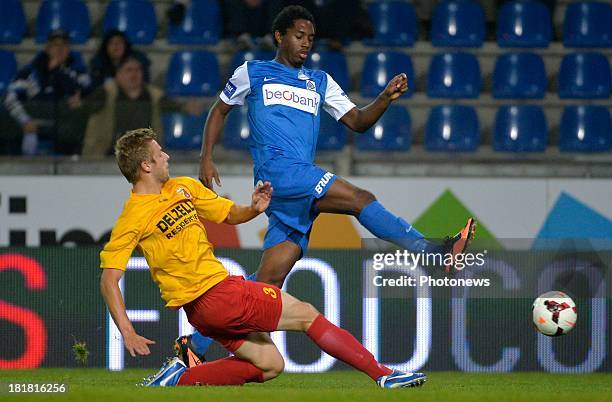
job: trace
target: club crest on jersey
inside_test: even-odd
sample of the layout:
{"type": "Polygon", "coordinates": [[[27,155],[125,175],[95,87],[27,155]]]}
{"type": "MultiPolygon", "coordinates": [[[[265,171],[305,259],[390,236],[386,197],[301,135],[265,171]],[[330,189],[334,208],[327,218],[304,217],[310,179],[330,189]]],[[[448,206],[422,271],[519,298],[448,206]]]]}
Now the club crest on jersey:
{"type": "Polygon", "coordinates": [[[190,193],[185,189],[185,188],[181,187],[177,189],[176,192],[183,195],[185,198],[190,199],[191,197],[190,193]]]}
{"type": "Polygon", "coordinates": [[[316,86],[314,81],[312,80],[307,80],[306,85],[307,90],[316,91],[316,86]]]}

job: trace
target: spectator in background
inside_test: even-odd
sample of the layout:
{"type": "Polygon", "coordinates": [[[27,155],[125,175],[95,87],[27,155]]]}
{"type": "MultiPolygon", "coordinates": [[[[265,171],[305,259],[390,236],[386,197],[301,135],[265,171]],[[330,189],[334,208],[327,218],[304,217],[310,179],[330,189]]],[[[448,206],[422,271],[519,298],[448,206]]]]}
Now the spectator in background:
{"type": "Polygon", "coordinates": [[[258,41],[262,48],[272,49],[274,46],[271,35],[268,31],[274,18],[278,0],[222,0],[222,11],[224,19],[225,36],[236,40],[238,47],[242,50],[252,49],[256,47],[258,41]]]}
{"type": "Polygon", "coordinates": [[[275,49],[272,34],[269,30],[276,15],[285,7],[291,5],[299,5],[309,10],[314,15],[317,31],[317,38],[327,39],[328,46],[333,49],[339,50],[347,39],[353,39],[360,40],[373,34],[373,30],[369,15],[362,0],[223,0],[222,8],[225,22],[226,36],[236,39],[239,49],[252,49],[258,46],[269,49],[275,49]]]}
{"type": "Polygon", "coordinates": [[[21,143],[21,149],[12,151],[30,156],[39,153],[39,141],[43,140],[51,147],[53,152],[61,154],[73,154],[79,151],[84,122],[74,110],[80,106],[82,95],[87,92],[90,86],[90,78],[81,60],[71,51],[68,34],[61,30],[54,30],[49,33],[44,51],[37,54],[31,63],[19,71],[16,77],[8,88],[5,103],[6,108],[16,124],[9,124],[12,128],[5,131],[3,138],[15,145],[21,143]]]}
{"type": "Polygon", "coordinates": [[[166,11],[166,16],[170,24],[175,25],[179,25],[182,23],[185,16],[187,6],[189,6],[192,0],[173,0],[172,2],[166,11]]]}
{"type": "Polygon", "coordinates": [[[106,81],[103,86],[94,91],[84,102],[82,111],[89,116],[83,142],[82,155],[86,157],[101,157],[113,154],[113,145],[121,134],[127,131],[142,127],[150,127],[158,133],[163,133],[161,118],[162,112],[183,111],[195,115],[200,115],[204,110],[203,104],[196,101],[189,101],[184,106],[165,97],[162,90],[144,82],[144,76],[142,63],[139,58],[131,54],[123,59],[117,67],[115,79],[106,81]]]}
{"type": "Polygon", "coordinates": [[[150,61],[145,54],[133,49],[126,35],[122,32],[118,30],[112,30],[106,33],[98,50],[90,63],[90,71],[92,82],[92,88],[96,88],[104,84],[106,80],[114,78],[118,66],[121,61],[127,54],[132,54],[139,59],[143,67],[144,77],[145,82],[149,82],[150,78],[150,61]]]}

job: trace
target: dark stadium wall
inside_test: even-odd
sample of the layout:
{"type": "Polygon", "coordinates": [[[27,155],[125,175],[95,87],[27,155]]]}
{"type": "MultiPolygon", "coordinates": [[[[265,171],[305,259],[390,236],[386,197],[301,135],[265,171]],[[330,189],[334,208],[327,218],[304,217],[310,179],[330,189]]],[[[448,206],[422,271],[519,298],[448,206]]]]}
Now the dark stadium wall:
{"type": "MultiPolygon", "coordinates": [[[[612,331],[609,324],[611,256],[609,252],[566,253],[548,252],[500,252],[474,275],[489,278],[492,286],[481,288],[426,286],[416,298],[414,288],[381,289],[372,286],[374,273],[364,261],[364,254],[354,251],[310,251],[287,279],[286,290],[298,297],[308,301],[358,338],[384,363],[412,370],[512,371],[532,370],[560,372],[612,371],[612,331]],[[537,333],[531,324],[531,304],[540,291],[552,289],[569,291],[578,306],[578,325],[569,335],[550,339],[537,333]]],[[[171,351],[171,341],[179,334],[191,330],[180,312],[165,309],[142,257],[133,257],[123,283],[126,306],[138,332],[157,342],[150,356],[134,358],[125,353],[119,336],[111,322],[99,292],[98,247],[63,248],[57,247],[0,249],[0,331],[3,341],[0,345],[0,368],[55,367],[78,366],[72,351],[74,342],[85,342],[90,353],[88,365],[92,367],[108,367],[114,370],[133,367],[156,367],[171,351]]],[[[315,372],[348,367],[321,353],[302,335],[276,333],[273,338],[285,356],[287,372],[315,372]]],[[[259,264],[260,250],[216,250],[225,265],[234,274],[252,273],[259,264]]],[[[209,359],[224,355],[220,347],[213,347],[209,359]]],[[[390,278],[400,272],[412,275],[420,271],[400,271],[389,272],[390,278]]]]}

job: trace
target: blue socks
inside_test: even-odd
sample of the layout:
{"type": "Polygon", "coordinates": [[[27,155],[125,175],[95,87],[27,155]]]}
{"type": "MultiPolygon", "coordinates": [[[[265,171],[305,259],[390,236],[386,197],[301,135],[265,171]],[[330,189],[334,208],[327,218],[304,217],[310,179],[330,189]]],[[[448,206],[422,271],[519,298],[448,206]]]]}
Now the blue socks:
{"type": "MultiPolygon", "coordinates": [[[[194,347],[196,352],[200,355],[204,355],[214,340],[201,334],[196,330],[192,335],[191,341],[194,347]]],[[[256,281],[256,272],[246,276],[246,280],[252,281],[256,281]]]]}
{"type": "Polygon", "coordinates": [[[201,334],[196,330],[192,335],[191,341],[198,355],[204,355],[214,340],[201,334]]]}
{"type": "Polygon", "coordinates": [[[374,201],[366,206],[359,215],[358,219],[360,223],[378,238],[391,242],[414,253],[439,253],[443,252],[442,246],[431,242],[425,239],[421,233],[401,218],[394,215],[387,210],[378,201],[374,201]]]}

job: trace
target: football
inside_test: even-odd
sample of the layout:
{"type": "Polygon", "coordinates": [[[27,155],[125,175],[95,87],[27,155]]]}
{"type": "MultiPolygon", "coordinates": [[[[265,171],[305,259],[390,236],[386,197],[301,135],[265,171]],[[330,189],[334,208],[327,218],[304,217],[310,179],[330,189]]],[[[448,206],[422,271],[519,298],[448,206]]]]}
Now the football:
{"type": "Polygon", "coordinates": [[[577,309],[573,300],[566,294],[560,291],[550,291],[539,296],[534,302],[532,308],[533,322],[538,331],[543,334],[549,336],[558,336],[567,334],[575,327],[577,319],[577,309]]]}

